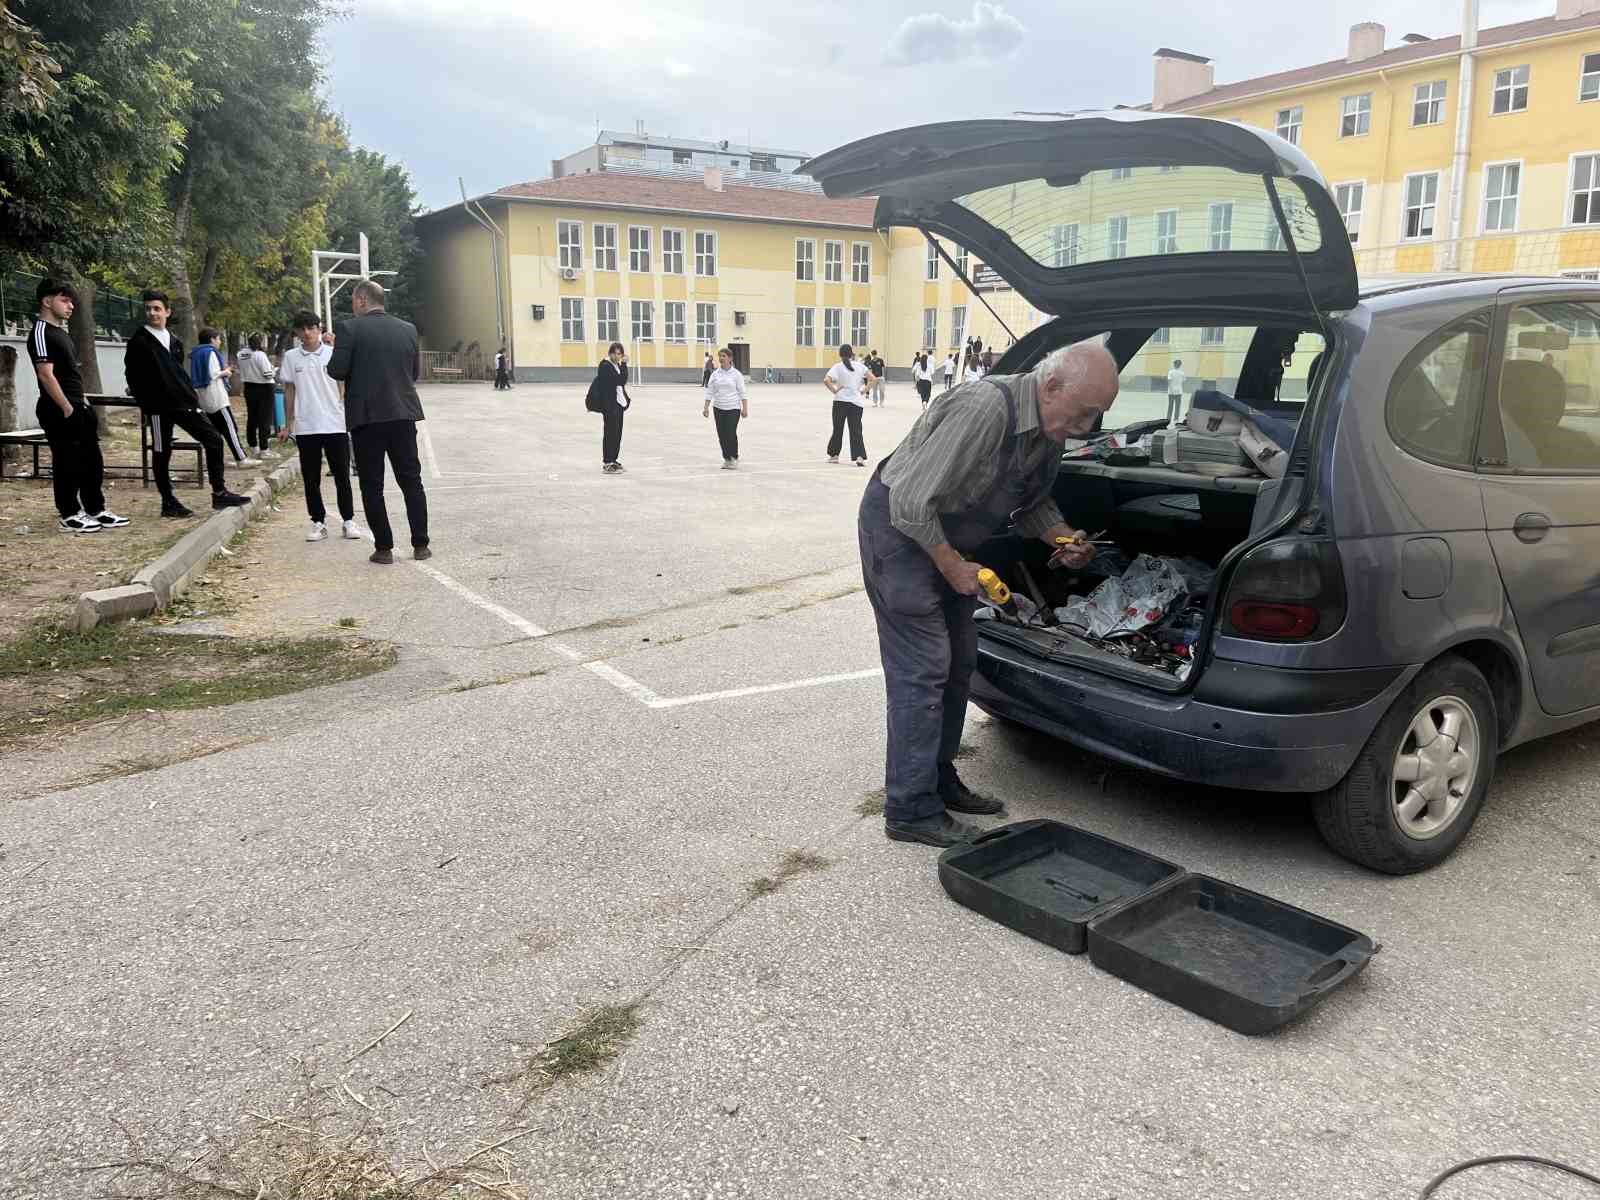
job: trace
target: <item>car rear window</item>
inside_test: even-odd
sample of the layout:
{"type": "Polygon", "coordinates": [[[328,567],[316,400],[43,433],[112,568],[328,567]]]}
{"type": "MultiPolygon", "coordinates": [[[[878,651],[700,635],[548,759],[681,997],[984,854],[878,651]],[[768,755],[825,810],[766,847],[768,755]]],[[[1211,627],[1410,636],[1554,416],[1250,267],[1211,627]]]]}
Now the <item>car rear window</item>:
{"type": "MultiPolygon", "coordinates": [[[[1034,179],[983,189],[957,198],[956,202],[1007,235],[1022,251],[1044,266],[1061,269],[1117,259],[1215,252],[1287,252],[1263,178],[1218,167],[1137,167],[1088,172],[1074,181],[1034,179]]],[[[1320,230],[1301,188],[1294,181],[1280,180],[1275,184],[1297,248],[1308,253],[1321,247],[1320,230]]]]}
{"type": "Polygon", "coordinates": [[[1255,326],[1217,326],[1169,326],[1157,329],[1125,364],[1119,376],[1120,389],[1108,425],[1124,426],[1169,415],[1171,395],[1182,396],[1180,416],[1187,411],[1197,391],[1214,390],[1255,403],[1272,400],[1294,403],[1307,399],[1316,361],[1326,346],[1321,335],[1305,332],[1298,334],[1275,395],[1244,395],[1240,392],[1258,390],[1240,386],[1246,358],[1258,331],[1255,326]]]}
{"type": "Polygon", "coordinates": [[[1488,313],[1476,315],[1431,334],[1408,355],[1394,375],[1387,400],[1387,425],[1396,443],[1412,455],[1440,465],[1471,469],[1486,370],[1489,323],[1488,313]]]}

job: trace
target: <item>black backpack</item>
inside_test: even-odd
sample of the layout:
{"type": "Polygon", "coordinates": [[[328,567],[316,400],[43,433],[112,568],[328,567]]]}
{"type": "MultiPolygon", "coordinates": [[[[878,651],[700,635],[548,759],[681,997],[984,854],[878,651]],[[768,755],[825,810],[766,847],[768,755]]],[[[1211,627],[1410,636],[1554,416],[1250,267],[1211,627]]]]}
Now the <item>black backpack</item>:
{"type": "Polygon", "coordinates": [[[596,394],[596,388],[598,380],[591,380],[585,399],[585,406],[588,411],[595,413],[603,413],[603,406],[596,394]]]}

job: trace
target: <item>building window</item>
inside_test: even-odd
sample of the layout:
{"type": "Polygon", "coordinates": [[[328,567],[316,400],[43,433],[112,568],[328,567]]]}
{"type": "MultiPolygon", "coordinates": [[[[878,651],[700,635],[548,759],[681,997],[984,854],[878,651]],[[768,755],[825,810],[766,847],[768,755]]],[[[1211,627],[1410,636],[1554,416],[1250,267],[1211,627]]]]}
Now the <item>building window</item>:
{"type": "Polygon", "coordinates": [[[937,331],[937,308],[924,308],[923,335],[923,345],[931,349],[936,348],[938,344],[937,331]]]}
{"type": "Polygon", "coordinates": [[[1581,66],[1579,102],[1600,100],[1600,53],[1584,55],[1581,66]]]}
{"type": "Polygon", "coordinates": [[[778,169],[777,161],[775,157],[767,155],[752,155],[750,159],[750,171],[777,173],[778,169]]]}
{"type": "Polygon", "coordinates": [[[796,315],[796,346],[801,347],[811,347],[815,345],[815,332],[814,325],[815,309],[810,307],[797,307],[795,311],[796,315]]]}
{"type": "Polygon", "coordinates": [[[825,241],[823,245],[824,259],[824,282],[843,282],[843,243],[835,241],[825,241]]]}
{"type": "Polygon", "coordinates": [[[1233,206],[1232,202],[1212,203],[1209,207],[1209,246],[1212,251],[1225,251],[1231,249],[1231,241],[1233,206]]]}
{"type": "Polygon", "coordinates": [[[1113,181],[1129,179],[1133,176],[1133,169],[1130,167],[1117,167],[1110,170],[1110,179],[1113,181]]]}
{"type": "Polygon", "coordinates": [[[1527,108],[1530,70],[1527,64],[1513,68],[1497,71],[1494,78],[1492,114],[1501,114],[1523,111],[1527,108]]]}
{"type": "Polygon", "coordinates": [[[650,342],[654,340],[653,327],[653,303],[646,300],[632,300],[631,305],[631,333],[633,342],[650,342]]]}
{"type": "Polygon", "coordinates": [[[676,344],[686,343],[686,303],[681,301],[666,301],[664,307],[664,337],[666,342],[676,344]]]}
{"type": "Polygon", "coordinates": [[[630,271],[637,273],[649,273],[651,269],[651,231],[649,227],[629,227],[630,257],[630,271]]]}
{"type": "Polygon", "coordinates": [[[617,271],[617,243],[618,231],[616,225],[595,224],[593,228],[594,240],[594,269],[598,271],[617,271]]]}
{"type": "Polygon", "coordinates": [[[852,243],[852,283],[865,284],[870,283],[871,267],[871,245],[867,243],[852,243]]]}
{"type": "Polygon", "coordinates": [[[963,345],[966,336],[967,310],[965,305],[952,307],[951,330],[951,341],[953,345],[963,345]]]}
{"type": "Polygon", "coordinates": [[[684,231],[673,229],[663,229],[662,269],[664,273],[682,275],[684,271],[684,231]]]}
{"type": "Polygon", "coordinates": [[[695,231],[695,275],[701,277],[711,277],[717,274],[717,235],[713,232],[695,231]]]}
{"type": "Polygon", "coordinates": [[[811,239],[796,239],[796,259],[795,278],[799,281],[809,282],[815,279],[815,241],[811,239]]]}
{"type": "Polygon", "coordinates": [[[843,309],[834,307],[828,307],[824,310],[823,325],[823,345],[828,346],[837,346],[843,342],[843,309]]]}
{"type": "Polygon", "coordinates": [[[1286,249],[1282,230],[1273,214],[1269,214],[1264,237],[1264,247],[1267,251],[1276,252],[1286,249]]]}
{"type": "Polygon", "coordinates": [[[1276,117],[1276,134],[1285,140],[1296,145],[1300,144],[1304,110],[1302,105],[1278,110],[1276,117]]]}
{"type": "Polygon", "coordinates": [[[925,279],[929,281],[937,280],[939,276],[939,256],[935,243],[930,239],[927,244],[925,266],[925,279]]]}
{"type": "Polygon", "coordinates": [[[713,303],[696,303],[696,341],[702,344],[713,345],[717,343],[717,305],[713,303]]]}
{"type": "Polygon", "coordinates": [[[581,297],[561,297],[561,337],[564,342],[584,342],[583,300],[581,297]]]}
{"type": "Polygon", "coordinates": [[[1200,341],[1202,345],[1219,345],[1224,343],[1226,334],[1225,327],[1204,327],[1201,331],[1200,341]]]}
{"type": "Polygon", "coordinates": [[[1171,332],[1169,327],[1162,327],[1155,330],[1150,337],[1150,344],[1163,346],[1170,345],[1171,337],[1171,332]]]}
{"type": "Polygon", "coordinates": [[[1405,186],[1405,204],[1402,237],[1408,239],[1431,238],[1434,234],[1439,177],[1437,172],[1407,176],[1405,186]]]}
{"type": "Polygon", "coordinates": [[[1074,265],[1078,262],[1079,246],[1079,226],[1075,223],[1052,226],[1050,233],[1051,264],[1058,269],[1074,265]]]}
{"type": "Polygon", "coordinates": [[[615,299],[596,299],[597,313],[597,340],[607,344],[620,340],[619,325],[619,302],[615,299]]]}
{"type": "Polygon", "coordinates": [[[1127,256],[1127,241],[1128,219],[1125,215],[1108,218],[1106,225],[1107,259],[1119,259],[1127,256]]]}
{"type": "Polygon", "coordinates": [[[674,165],[692,165],[692,153],[689,151],[675,150],[672,153],[672,160],[674,165]]]}
{"type": "Polygon", "coordinates": [[[969,253],[966,248],[962,247],[957,250],[955,257],[955,265],[958,276],[966,276],[970,277],[969,257],[969,253]]]}
{"type": "Polygon", "coordinates": [[[1155,213],[1155,229],[1154,254],[1172,254],[1178,252],[1178,210],[1163,210],[1155,213]]]}
{"type": "Polygon", "coordinates": [[[1340,130],[1340,137],[1362,136],[1368,134],[1370,130],[1372,96],[1370,92],[1358,95],[1342,98],[1342,112],[1340,130]]]}
{"type": "Polygon", "coordinates": [[[570,221],[559,221],[558,226],[558,263],[561,268],[566,269],[581,270],[583,265],[582,242],[582,226],[580,222],[570,221]]]}
{"type": "Polygon", "coordinates": [[[869,309],[851,309],[851,345],[856,346],[866,345],[869,341],[869,309]]]}
{"type": "Polygon", "coordinates": [[[1442,122],[1447,83],[1443,80],[1419,84],[1414,87],[1412,123],[1413,127],[1438,124],[1442,122]]]}
{"type": "Polygon", "coordinates": [[[1520,187],[1520,163],[1515,163],[1490,164],[1485,171],[1485,205],[1483,225],[1483,232],[1508,232],[1516,230],[1520,187]]]}
{"type": "Polygon", "coordinates": [[[1364,202],[1364,182],[1359,181],[1339,184],[1335,187],[1336,206],[1343,219],[1352,244],[1358,243],[1364,202]]]}
{"type": "Polygon", "coordinates": [[[1573,224],[1600,224],[1600,153],[1576,156],[1573,161],[1571,217],[1573,224]]]}

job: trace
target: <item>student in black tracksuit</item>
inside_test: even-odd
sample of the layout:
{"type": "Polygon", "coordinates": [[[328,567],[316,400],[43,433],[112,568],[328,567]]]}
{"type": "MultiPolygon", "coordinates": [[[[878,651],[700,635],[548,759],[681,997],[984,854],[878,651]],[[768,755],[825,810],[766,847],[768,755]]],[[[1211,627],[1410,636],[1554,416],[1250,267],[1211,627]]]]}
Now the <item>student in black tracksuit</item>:
{"type": "Polygon", "coordinates": [[[625,412],[630,403],[626,390],[629,375],[625,347],[619,342],[612,342],[607,357],[598,364],[596,376],[590,387],[590,393],[598,403],[603,419],[602,469],[604,473],[621,473],[624,469],[619,459],[625,412]]]}
{"type": "Polygon", "coordinates": [[[129,339],[125,353],[125,376],[129,390],[150,423],[155,480],[162,499],[162,517],[189,517],[193,513],[176,498],[170,476],[170,461],[174,426],[182,429],[203,447],[214,509],[245,505],[249,499],[226,489],[222,437],[199,407],[182,344],[166,326],[171,310],[166,294],[148,289],[141,295],[146,324],[129,339]]]}

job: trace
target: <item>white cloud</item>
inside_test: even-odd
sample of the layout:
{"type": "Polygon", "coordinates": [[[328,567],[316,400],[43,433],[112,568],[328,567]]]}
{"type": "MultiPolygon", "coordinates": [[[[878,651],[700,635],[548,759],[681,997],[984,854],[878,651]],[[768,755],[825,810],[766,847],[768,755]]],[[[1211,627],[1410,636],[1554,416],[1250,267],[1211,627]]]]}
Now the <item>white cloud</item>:
{"type": "Polygon", "coordinates": [[[1019,50],[1027,33],[1023,24],[1000,5],[976,0],[970,19],[955,19],[936,13],[926,13],[906,18],[892,36],[885,58],[889,64],[912,65],[980,59],[994,60],[1007,57],[1019,50]]]}
{"type": "Polygon", "coordinates": [[[664,68],[669,77],[676,79],[681,79],[694,74],[696,69],[691,65],[668,57],[663,63],[664,68]]]}

